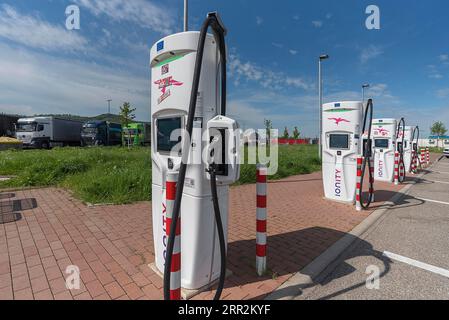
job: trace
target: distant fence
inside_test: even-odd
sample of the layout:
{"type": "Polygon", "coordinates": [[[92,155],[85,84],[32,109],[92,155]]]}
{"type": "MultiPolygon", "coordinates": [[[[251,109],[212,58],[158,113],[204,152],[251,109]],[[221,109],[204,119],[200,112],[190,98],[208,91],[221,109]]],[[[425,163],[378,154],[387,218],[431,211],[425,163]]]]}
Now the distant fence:
{"type": "Polygon", "coordinates": [[[0,136],[11,136],[15,130],[14,125],[17,121],[19,118],[19,116],[12,115],[0,114],[0,136]]]}

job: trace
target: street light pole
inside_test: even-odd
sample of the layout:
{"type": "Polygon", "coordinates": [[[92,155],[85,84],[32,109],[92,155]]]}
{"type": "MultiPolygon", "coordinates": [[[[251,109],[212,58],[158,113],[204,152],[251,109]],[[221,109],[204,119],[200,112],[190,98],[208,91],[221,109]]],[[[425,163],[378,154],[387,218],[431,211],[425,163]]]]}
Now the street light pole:
{"type": "Polygon", "coordinates": [[[321,160],[322,154],[322,116],[323,96],[323,90],[322,85],[323,87],[322,74],[322,64],[321,66],[322,61],[328,59],[330,55],[321,55],[319,58],[318,74],[319,90],[319,157],[321,160]]]}
{"type": "Polygon", "coordinates": [[[112,113],[111,112],[111,107],[110,109],[111,101],[113,100],[109,99],[107,100],[108,104],[108,114],[112,113]]]}
{"type": "Polygon", "coordinates": [[[184,29],[183,27],[185,33],[186,32],[188,31],[188,0],[184,0],[184,29]]]}

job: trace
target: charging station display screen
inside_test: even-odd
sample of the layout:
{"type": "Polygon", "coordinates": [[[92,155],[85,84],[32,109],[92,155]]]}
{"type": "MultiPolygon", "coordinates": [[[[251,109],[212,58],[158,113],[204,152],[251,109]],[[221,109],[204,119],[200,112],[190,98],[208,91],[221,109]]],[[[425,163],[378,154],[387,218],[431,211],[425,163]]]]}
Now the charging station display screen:
{"type": "Polygon", "coordinates": [[[375,148],[379,148],[386,149],[389,147],[389,140],[387,139],[375,139],[375,148]]]}
{"type": "MultiPolygon", "coordinates": [[[[157,152],[170,152],[180,141],[182,137],[173,137],[177,140],[171,140],[173,131],[181,129],[181,120],[181,117],[172,118],[158,119],[157,122],[157,152]]],[[[180,135],[180,130],[179,133],[180,135]]]]}
{"type": "Polygon", "coordinates": [[[328,146],[332,149],[349,149],[349,135],[345,134],[331,134],[330,137],[330,146],[328,146]]]}

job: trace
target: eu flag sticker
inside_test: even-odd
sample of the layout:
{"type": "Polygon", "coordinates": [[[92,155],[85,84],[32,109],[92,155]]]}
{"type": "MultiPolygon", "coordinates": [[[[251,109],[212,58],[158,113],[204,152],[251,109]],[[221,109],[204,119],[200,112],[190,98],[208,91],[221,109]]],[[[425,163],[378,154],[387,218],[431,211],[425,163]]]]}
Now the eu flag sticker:
{"type": "Polygon", "coordinates": [[[160,41],[162,42],[157,43],[157,50],[158,52],[164,49],[164,41],[160,41]]]}

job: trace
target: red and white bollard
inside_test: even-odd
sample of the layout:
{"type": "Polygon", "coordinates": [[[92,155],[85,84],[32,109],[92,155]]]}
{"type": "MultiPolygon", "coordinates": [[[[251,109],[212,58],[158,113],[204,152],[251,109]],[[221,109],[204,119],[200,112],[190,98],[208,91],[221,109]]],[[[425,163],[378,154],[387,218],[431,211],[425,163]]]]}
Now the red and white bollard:
{"type": "Polygon", "coordinates": [[[417,168],[416,159],[416,154],[414,150],[412,151],[411,166],[410,170],[411,174],[415,174],[416,172],[416,166],[417,168]]]}
{"type": "Polygon", "coordinates": [[[394,183],[395,185],[399,185],[399,152],[395,152],[394,161],[394,183]]]}
{"type": "Polygon", "coordinates": [[[425,156],[425,150],[424,148],[420,148],[420,152],[421,166],[423,166],[424,167],[426,163],[425,156]]]}
{"type": "Polygon", "coordinates": [[[357,169],[356,184],[356,210],[358,211],[362,211],[361,198],[361,191],[362,185],[361,187],[362,171],[362,167],[363,159],[362,157],[358,157],[357,160],[357,166],[356,171],[357,169]]]}
{"type": "MultiPolygon", "coordinates": [[[[180,216],[177,222],[176,234],[172,259],[171,264],[170,287],[170,300],[181,300],[181,218],[180,216]]],[[[176,186],[178,179],[178,172],[168,172],[166,182],[166,235],[169,236],[173,219],[173,212],[176,195],[176,186]]]]}
{"type": "Polygon", "coordinates": [[[266,259],[267,245],[267,174],[268,170],[266,165],[259,164],[257,167],[257,206],[256,213],[257,223],[256,246],[256,268],[258,276],[262,276],[266,273],[267,267],[266,259]]]}
{"type": "Polygon", "coordinates": [[[427,165],[430,165],[430,151],[429,147],[426,147],[426,161],[427,165]]]}

